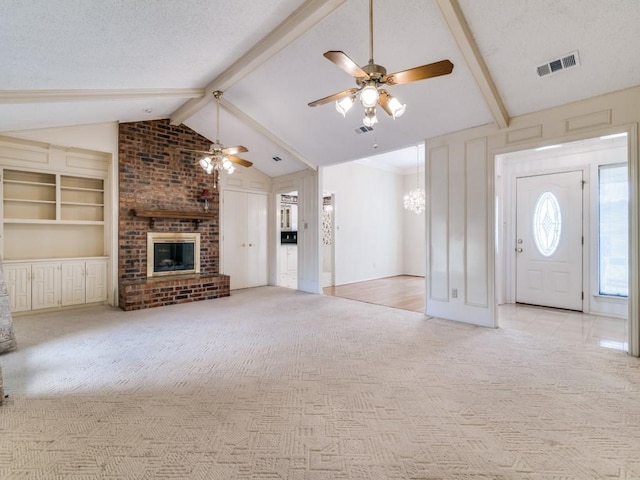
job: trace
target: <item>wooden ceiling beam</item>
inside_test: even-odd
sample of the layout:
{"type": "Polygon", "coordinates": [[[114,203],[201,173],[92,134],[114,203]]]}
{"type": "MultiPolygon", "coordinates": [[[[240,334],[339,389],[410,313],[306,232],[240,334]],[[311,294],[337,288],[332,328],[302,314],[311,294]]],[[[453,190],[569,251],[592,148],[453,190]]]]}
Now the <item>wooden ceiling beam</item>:
{"type": "Polygon", "coordinates": [[[0,90],[0,104],[46,103],[53,103],[87,101],[122,100],[150,98],[200,98],[204,93],[204,89],[198,88],[176,88],[172,89],[71,89],[49,90],[0,90]]]}
{"type": "Polygon", "coordinates": [[[213,100],[213,92],[218,90],[223,92],[255,70],[275,54],[290,44],[343,4],[347,0],[308,0],[295,11],[271,32],[267,35],[209,84],[204,88],[205,92],[202,97],[189,100],[172,114],[170,120],[172,124],[177,125],[185,121],[213,100]]]}
{"type": "Polygon", "coordinates": [[[494,83],[487,67],[482,57],[457,0],[436,0],[448,26],[470,70],[498,126],[502,129],[508,127],[510,119],[499,93],[494,83]]]}

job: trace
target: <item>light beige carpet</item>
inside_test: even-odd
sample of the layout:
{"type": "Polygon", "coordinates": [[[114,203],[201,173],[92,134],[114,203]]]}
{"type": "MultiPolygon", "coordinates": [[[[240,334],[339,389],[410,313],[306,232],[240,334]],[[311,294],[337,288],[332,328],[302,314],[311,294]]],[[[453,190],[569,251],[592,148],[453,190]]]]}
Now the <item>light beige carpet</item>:
{"type": "Polygon", "coordinates": [[[640,479],[640,361],[621,353],[586,345],[575,346],[512,331],[492,330],[426,318],[420,314],[332,297],[310,295],[274,287],[235,291],[230,298],[127,313],[104,307],[14,318],[19,350],[0,356],[9,400],[0,409],[0,479],[223,479],[227,480],[470,479],[640,479]]]}

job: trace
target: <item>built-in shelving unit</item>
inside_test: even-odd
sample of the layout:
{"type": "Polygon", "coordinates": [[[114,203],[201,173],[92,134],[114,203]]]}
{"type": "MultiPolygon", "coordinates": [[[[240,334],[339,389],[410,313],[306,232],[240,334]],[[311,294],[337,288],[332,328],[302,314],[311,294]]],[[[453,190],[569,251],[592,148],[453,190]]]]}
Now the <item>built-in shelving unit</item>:
{"type": "Polygon", "coordinates": [[[5,222],[31,220],[56,220],[56,175],[43,173],[5,170],[3,177],[3,194],[4,216],[5,222]]]}
{"type": "Polygon", "coordinates": [[[21,170],[13,168],[3,168],[2,176],[3,259],[10,260],[83,256],[88,257],[104,255],[104,240],[105,200],[104,179],[45,172],[21,170]]]}
{"type": "Polygon", "coordinates": [[[79,221],[104,222],[104,187],[102,179],[97,179],[67,176],[64,175],[60,177],[60,202],[61,214],[60,216],[62,221],[79,221]]]}
{"type": "Polygon", "coordinates": [[[4,268],[12,310],[17,312],[109,301],[112,288],[111,232],[112,200],[110,193],[109,171],[112,164],[111,155],[107,153],[28,140],[0,136],[0,254],[4,268]]]}
{"type": "Polygon", "coordinates": [[[5,169],[3,175],[3,217],[5,223],[24,223],[55,222],[59,223],[70,222],[88,222],[100,224],[104,223],[104,183],[102,179],[86,178],[35,172],[30,172],[5,169]]]}

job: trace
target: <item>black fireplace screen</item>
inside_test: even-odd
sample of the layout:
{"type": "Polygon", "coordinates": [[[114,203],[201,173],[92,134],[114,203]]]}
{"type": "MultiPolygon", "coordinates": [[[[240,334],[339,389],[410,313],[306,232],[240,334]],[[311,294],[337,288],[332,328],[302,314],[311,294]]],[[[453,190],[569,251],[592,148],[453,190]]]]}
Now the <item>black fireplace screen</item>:
{"type": "Polygon", "coordinates": [[[173,243],[154,243],[154,272],[187,271],[192,271],[195,269],[194,252],[194,242],[177,242],[173,243]]]}

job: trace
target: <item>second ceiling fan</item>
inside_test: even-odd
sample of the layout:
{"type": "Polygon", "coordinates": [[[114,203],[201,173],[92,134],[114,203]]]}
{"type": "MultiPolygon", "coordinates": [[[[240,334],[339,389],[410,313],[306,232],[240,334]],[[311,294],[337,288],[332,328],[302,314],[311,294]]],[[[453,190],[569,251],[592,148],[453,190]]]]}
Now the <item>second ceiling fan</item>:
{"type": "Polygon", "coordinates": [[[345,116],[358,98],[365,110],[363,120],[364,126],[371,127],[377,123],[376,110],[376,105],[380,106],[384,111],[395,119],[403,114],[406,108],[398,99],[390,95],[386,89],[379,87],[387,85],[398,85],[449,74],[453,71],[453,64],[448,60],[443,60],[394,73],[388,74],[384,67],[375,63],[373,56],[373,0],[369,0],[369,38],[370,56],[368,64],[362,68],[342,51],[328,51],[324,53],[324,57],[331,61],[355,79],[358,86],[328,96],[309,103],[310,107],[326,104],[332,101],[336,101],[336,109],[345,116]]]}

